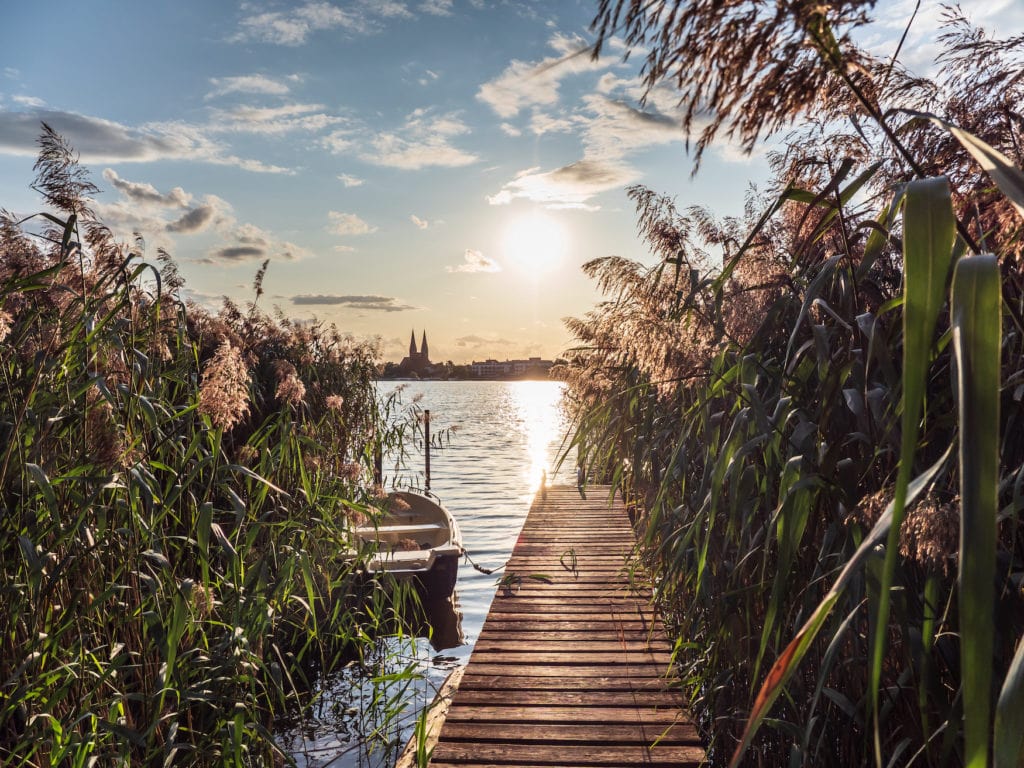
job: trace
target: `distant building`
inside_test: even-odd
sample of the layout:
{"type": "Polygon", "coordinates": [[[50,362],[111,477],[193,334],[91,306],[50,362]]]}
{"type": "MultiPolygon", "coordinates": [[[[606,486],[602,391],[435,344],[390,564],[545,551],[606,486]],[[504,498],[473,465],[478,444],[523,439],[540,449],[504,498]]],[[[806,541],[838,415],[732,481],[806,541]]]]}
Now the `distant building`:
{"type": "Polygon", "coordinates": [[[515,378],[535,376],[546,377],[550,369],[554,365],[553,361],[544,360],[539,357],[532,357],[528,359],[498,361],[492,358],[481,362],[474,361],[470,367],[474,377],[481,378],[515,378]]]}
{"type": "Polygon", "coordinates": [[[411,336],[409,350],[409,355],[403,359],[399,365],[399,370],[402,375],[408,375],[412,374],[423,375],[432,365],[429,359],[427,340],[425,330],[423,331],[421,347],[418,352],[416,347],[415,334],[413,329],[411,336]]]}

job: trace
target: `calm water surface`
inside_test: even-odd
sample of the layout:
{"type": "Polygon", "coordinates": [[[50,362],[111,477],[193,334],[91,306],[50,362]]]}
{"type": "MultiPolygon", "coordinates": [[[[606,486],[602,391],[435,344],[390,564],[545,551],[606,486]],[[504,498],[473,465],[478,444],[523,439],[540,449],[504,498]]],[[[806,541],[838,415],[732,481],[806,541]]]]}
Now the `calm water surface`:
{"type": "MultiPolygon", "coordinates": [[[[431,488],[459,521],[466,550],[478,564],[490,568],[501,566],[508,560],[536,489],[546,471],[549,483],[575,482],[575,461],[571,455],[556,474],[555,468],[568,425],[560,406],[563,384],[556,382],[406,382],[401,399],[431,411],[431,427],[434,435],[455,428],[442,450],[432,449],[431,488]]],[[[417,715],[453,668],[466,662],[489,609],[500,573],[486,576],[465,564],[461,565],[456,590],[463,642],[453,639],[431,645],[425,641],[388,641],[379,667],[370,674],[343,674],[323,682],[320,701],[306,720],[281,736],[281,743],[301,765],[322,767],[391,766],[408,737],[417,715]],[[374,704],[388,701],[405,703],[399,716],[385,718],[374,704]]],[[[414,456],[399,474],[418,485],[422,485],[422,457],[414,456]]],[[[396,388],[394,382],[382,382],[379,389],[384,396],[396,388]]],[[[385,464],[385,475],[394,474],[394,467],[385,464]]]]}

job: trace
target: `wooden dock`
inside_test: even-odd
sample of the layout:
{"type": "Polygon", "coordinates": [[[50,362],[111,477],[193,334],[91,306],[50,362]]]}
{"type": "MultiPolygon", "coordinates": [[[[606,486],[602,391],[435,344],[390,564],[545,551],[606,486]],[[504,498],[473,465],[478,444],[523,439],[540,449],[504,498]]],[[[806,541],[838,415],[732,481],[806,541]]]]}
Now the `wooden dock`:
{"type": "Polygon", "coordinates": [[[622,502],[608,506],[608,487],[588,487],[585,501],[574,486],[558,486],[535,498],[489,613],[447,715],[432,757],[431,766],[620,766],[697,766],[705,757],[695,727],[681,709],[682,697],[676,680],[667,676],[671,647],[653,613],[647,589],[633,585],[623,565],[635,539],[622,502]]]}

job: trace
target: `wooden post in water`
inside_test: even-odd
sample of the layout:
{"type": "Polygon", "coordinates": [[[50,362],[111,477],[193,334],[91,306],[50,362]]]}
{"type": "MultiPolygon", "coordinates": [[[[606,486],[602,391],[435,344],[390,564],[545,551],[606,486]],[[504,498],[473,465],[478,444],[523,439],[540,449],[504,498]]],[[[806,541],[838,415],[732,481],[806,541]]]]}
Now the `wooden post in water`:
{"type": "Polygon", "coordinates": [[[424,410],[424,434],[425,456],[425,490],[429,492],[431,483],[430,450],[431,450],[430,425],[430,409],[424,410]]]}

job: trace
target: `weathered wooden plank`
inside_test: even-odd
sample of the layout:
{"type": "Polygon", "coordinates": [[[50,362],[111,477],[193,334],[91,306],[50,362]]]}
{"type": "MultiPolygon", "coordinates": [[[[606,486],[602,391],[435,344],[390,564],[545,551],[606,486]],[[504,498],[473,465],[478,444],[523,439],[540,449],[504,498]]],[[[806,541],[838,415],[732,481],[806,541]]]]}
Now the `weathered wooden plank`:
{"type": "MultiPolygon", "coordinates": [[[[470,661],[472,672],[483,675],[498,675],[502,676],[583,678],[620,677],[625,673],[621,668],[610,669],[607,665],[589,666],[543,665],[535,665],[527,668],[520,664],[504,664],[479,661],[479,662],[470,661]]],[[[636,677],[659,679],[664,677],[665,669],[663,665],[633,665],[629,672],[636,677]]],[[[580,680],[580,686],[587,684],[585,680],[580,680]]]]}
{"type": "Polygon", "coordinates": [[[578,678],[563,678],[548,676],[481,674],[474,669],[468,669],[460,684],[460,696],[462,691],[517,691],[523,695],[535,691],[579,691],[656,692],[671,691],[676,683],[661,676],[643,677],[610,675],[582,680],[578,678]]]}
{"type": "Polygon", "coordinates": [[[642,694],[644,703],[653,706],[678,707],[681,702],[681,693],[672,691],[632,690],[603,690],[581,691],[577,689],[571,690],[539,690],[499,689],[475,690],[467,688],[460,695],[460,703],[464,705],[498,706],[510,699],[510,690],[515,690],[515,700],[517,704],[525,706],[553,706],[610,707],[631,707],[638,701],[638,694],[642,694]]]}
{"type": "Polygon", "coordinates": [[[700,765],[704,755],[703,749],[695,746],[658,746],[654,747],[628,746],[551,744],[525,744],[515,741],[483,743],[477,742],[446,742],[442,733],[442,739],[435,749],[432,765],[441,766],[446,764],[495,765],[572,766],[583,768],[590,766],[649,766],[653,768],[681,768],[700,765]]]}
{"type": "Polygon", "coordinates": [[[630,641],[581,639],[557,640],[549,638],[541,640],[534,637],[520,638],[507,638],[497,641],[486,641],[479,638],[474,647],[474,653],[546,653],[588,655],[593,653],[656,654],[668,656],[672,651],[667,643],[654,644],[643,641],[630,641]]]}
{"type": "Polygon", "coordinates": [[[640,651],[629,653],[613,650],[585,651],[575,652],[535,650],[528,651],[489,651],[473,652],[473,660],[482,664],[506,664],[539,665],[556,664],[574,667],[602,667],[607,668],[653,666],[668,670],[671,659],[668,653],[652,653],[648,651],[640,651]]]}
{"type": "Polygon", "coordinates": [[[526,730],[535,725],[552,724],[614,725],[635,725],[646,724],[659,731],[670,725],[684,721],[678,708],[674,706],[660,708],[602,707],[484,706],[466,706],[456,703],[449,710],[445,724],[465,723],[486,724],[512,723],[526,730]]]}
{"type": "Polygon", "coordinates": [[[695,727],[689,723],[675,723],[659,729],[652,726],[608,724],[571,724],[535,723],[517,724],[489,723],[482,725],[452,721],[446,725],[445,741],[517,741],[522,744],[528,744],[532,742],[563,743],[581,742],[590,744],[599,742],[622,746],[629,745],[645,746],[656,742],[660,745],[693,745],[700,742],[695,727]]]}

